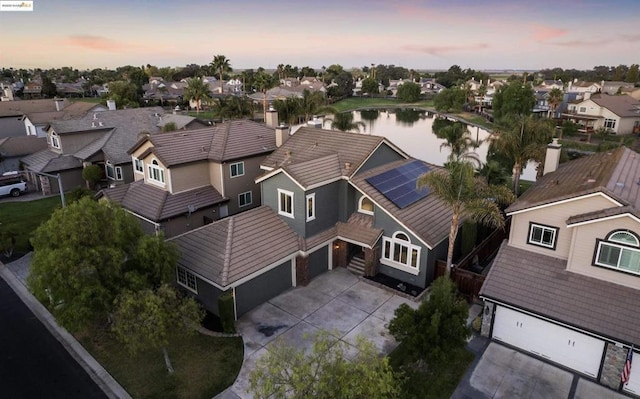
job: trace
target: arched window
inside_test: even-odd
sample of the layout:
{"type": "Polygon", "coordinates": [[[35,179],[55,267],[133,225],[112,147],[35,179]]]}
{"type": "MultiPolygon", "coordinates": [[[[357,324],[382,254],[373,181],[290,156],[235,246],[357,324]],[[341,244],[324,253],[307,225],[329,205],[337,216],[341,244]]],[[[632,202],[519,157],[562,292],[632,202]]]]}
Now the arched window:
{"type": "Polygon", "coordinates": [[[383,243],[381,263],[388,265],[413,274],[418,274],[419,268],[420,251],[421,247],[412,244],[408,234],[398,231],[393,234],[391,238],[383,236],[383,243]]]}
{"type": "Polygon", "coordinates": [[[374,211],[374,205],[372,201],[367,197],[364,195],[362,195],[359,200],[358,205],[358,211],[366,214],[373,215],[374,211]]]}
{"type": "Polygon", "coordinates": [[[612,232],[608,235],[606,240],[598,240],[598,244],[594,261],[595,265],[616,269],[636,274],[640,274],[640,241],[635,233],[625,230],[618,230],[612,232]]]}
{"type": "Polygon", "coordinates": [[[148,165],[149,181],[157,183],[163,185],[165,184],[164,169],[160,166],[157,160],[153,159],[151,163],[148,165]]]}

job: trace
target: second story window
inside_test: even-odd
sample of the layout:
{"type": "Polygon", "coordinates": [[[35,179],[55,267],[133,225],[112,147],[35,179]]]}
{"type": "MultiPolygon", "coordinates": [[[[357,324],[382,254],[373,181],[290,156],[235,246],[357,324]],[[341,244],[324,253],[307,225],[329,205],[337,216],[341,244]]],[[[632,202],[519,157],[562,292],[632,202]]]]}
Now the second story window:
{"type": "Polygon", "coordinates": [[[108,160],[105,164],[105,172],[107,177],[112,180],[123,180],[122,168],[119,166],[115,166],[109,161],[108,160]]]}
{"type": "Polygon", "coordinates": [[[165,183],[164,171],[162,167],[160,167],[158,162],[154,159],[148,166],[149,179],[150,181],[164,185],[165,183]]]}
{"type": "Polygon", "coordinates": [[[598,240],[594,264],[600,266],[616,269],[637,274],[640,274],[640,241],[634,233],[624,230],[618,230],[609,234],[606,240],[598,240]]]}
{"type": "Polygon", "coordinates": [[[374,205],[372,201],[367,197],[363,195],[363,196],[360,197],[358,205],[358,212],[367,214],[372,215],[373,215],[374,211],[374,205]]]}
{"type": "Polygon", "coordinates": [[[60,142],[58,136],[55,132],[52,132],[51,135],[51,145],[52,147],[57,149],[61,149],[60,142]]]}
{"type": "Polygon", "coordinates": [[[292,218],[294,217],[293,203],[294,193],[289,191],[278,189],[278,214],[292,218]]]}
{"type": "Polygon", "coordinates": [[[239,207],[242,207],[247,206],[252,204],[252,193],[253,192],[250,191],[239,194],[238,199],[239,207]]]}
{"type": "Polygon", "coordinates": [[[232,178],[235,177],[243,176],[244,174],[244,162],[237,162],[239,163],[234,163],[230,165],[230,175],[232,178]]]}
{"type": "Polygon", "coordinates": [[[140,159],[134,158],[134,171],[137,173],[144,173],[144,164],[142,160],[140,159]]]}
{"type": "Polygon", "coordinates": [[[534,223],[530,223],[528,240],[527,243],[533,245],[539,246],[551,249],[555,249],[556,247],[558,228],[534,223]]]}
{"type": "Polygon", "coordinates": [[[315,193],[311,193],[313,194],[308,194],[306,197],[306,221],[311,221],[315,219],[315,193]]]}

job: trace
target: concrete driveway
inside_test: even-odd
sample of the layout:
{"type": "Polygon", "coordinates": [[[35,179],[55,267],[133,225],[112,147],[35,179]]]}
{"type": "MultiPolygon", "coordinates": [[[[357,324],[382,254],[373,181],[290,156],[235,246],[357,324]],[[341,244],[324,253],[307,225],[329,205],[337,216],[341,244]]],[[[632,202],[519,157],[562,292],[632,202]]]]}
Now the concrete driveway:
{"type": "Polygon", "coordinates": [[[281,339],[290,345],[306,351],[310,350],[314,333],[324,330],[351,346],[358,335],[364,336],[375,344],[382,353],[388,353],[398,345],[387,330],[387,325],[393,316],[396,308],[402,303],[406,303],[413,307],[418,307],[417,303],[396,295],[389,291],[372,285],[341,267],[313,279],[307,287],[297,287],[286,292],[251,311],[238,320],[237,327],[244,339],[244,362],[239,375],[232,387],[218,396],[218,398],[252,398],[247,392],[249,375],[255,366],[256,360],[269,350],[276,339],[281,339]]]}

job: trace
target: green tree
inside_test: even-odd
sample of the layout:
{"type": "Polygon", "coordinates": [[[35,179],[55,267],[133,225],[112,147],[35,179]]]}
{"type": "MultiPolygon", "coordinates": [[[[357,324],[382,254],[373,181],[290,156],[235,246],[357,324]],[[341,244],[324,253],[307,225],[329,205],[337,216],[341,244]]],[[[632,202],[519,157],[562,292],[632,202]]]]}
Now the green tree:
{"type": "Polygon", "coordinates": [[[325,118],[324,122],[330,122],[331,129],[338,130],[345,132],[350,131],[355,131],[359,132],[361,127],[364,130],[366,130],[366,125],[361,121],[354,122],[354,117],[352,112],[342,112],[342,113],[333,114],[333,118],[325,118]]]}
{"type": "Polygon", "coordinates": [[[464,91],[456,87],[451,87],[453,88],[446,89],[437,94],[434,99],[434,105],[437,111],[446,112],[460,112],[464,105],[465,99],[465,95],[464,91]]]}
{"type": "Polygon", "coordinates": [[[379,86],[378,82],[374,79],[370,77],[363,79],[361,88],[363,93],[366,93],[370,95],[372,98],[374,94],[378,94],[379,92],[379,86]]]}
{"type": "MultiPolygon", "coordinates": [[[[353,78],[350,72],[342,71],[333,77],[329,82],[335,83],[336,85],[327,89],[328,96],[332,97],[336,97],[351,96],[353,92],[354,85],[353,78]]],[[[327,73],[330,71],[327,69],[327,73]]]]}
{"type": "Polygon", "coordinates": [[[548,100],[547,100],[550,105],[550,115],[554,115],[555,117],[555,112],[558,106],[562,103],[564,95],[562,91],[558,88],[554,88],[549,92],[548,96],[548,100]]]}
{"type": "Polygon", "coordinates": [[[220,90],[221,94],[224,92],[223,75],[225,73],[233,72],[230,64],[230,60],[225,57],[227,56],[221,55],[215,55],[213,60],[210,64],[215,71],[219,73],[220,90]]]}
{"type": "Polygon", "coordinates": [[[276,86],[277,83],[273,76],[263,71],[261,71],[255,75],[254,82],[257,90],[263,93],[263,111],[266,116],[267,110],[267,94],[268,90],[276,86]]]}
{"type": "Polygon", "coordinates": [[[162,127],[162,131],[165,132],[170,132],[175,131],[177,130],[177,126],[175,122],[172,121],[167,123],[162,127]]]}
{"type": "Polygon", "coordinates": [[[471,332],[466,325],[466,321],[468,314],[468,306],[465,300],[456,294],[456,286],[448,277],[444,276],[433,281],[428,300],[421,303],[417,309],[413,309],[406,304],[402,304],[396,309],[394,318],[389,322],[389,331],[394,338],[409,349],[405,352],[414,358],[410,360],[418,360],[423,358],[433,367],[446,360],[448,353],[463,348],[471,332]]]}
{"type": "Polygon", "coordinates": [[[304,351],[288,346],[281,340],[257,362],[256,369],[250,374],[250,391],[258,398],[283,399],[287,398],[308,399],[358,398],[377,399],[387,399],[398,398],[400,393],[398,378],[394,375],[386,357],[381,357],[372,343],[358,337],[356,345],[357,350],[355,357],[348,359],[345,352],[345,345],[325,332],[317,335],[314,339],[312,352],[307,355],[304,351]]]}
{"type": "Polygon", "coordinates": [[[138,87],[133,83],[126,81],[114,81],[109,83],[109,91],[108,98],[115,100],[116,104],[119,108],[133,107],[134,108],[139,107],[139,96],[138,87]]]}
{"type": "Polygon", "coordinates": [[[197,76],[196,78],[191,78],[187,80],[187,85],[184,90],[183,94],[183,98],[188,101],[192,101],[195,103],[196,111],[197,115],[201,108],[202,103],[210,100],[211,98],[210,86],[197,76]]]}
{"type": "MultiPolygon", "coordinates": [[[[462,122],[456,121],[439,129],[435,136],[445,140],[445,142],[441,144],[440,149],[446,148],[450,149],[449,161],[457,161],[470,158],[469,149],[475,146],[479,146],[481,143],[475,143],[471,137],[466,124],[462,122]]],[[[472,158],[474,159],[480,161],[476,158],[472,158]]]]}
{"type": "Polygon", "coordinates": [[[398,87],[397,96],[398,99],[405,102],[417,102],[420,98],[421,90],[419,85],[415,83],[410,82],[406,82],[398,87]]]}
{"type": "Polygon", "coordinates": [[[639,69],[639,65],[637,64],[632,64],[629,68],[626,75],[625,81],[631,83],[635,83],[639,81],[640,81],[639,69]]]}
{"type": "Polygon", "coordinates": [[[217,98],[217,113],[220,118],[225,119],[229,119],[249,117],[253,116],[253,104],[247,97],[230,96],[225,98],[217,98]]]}
{"type": "Polygon", "coordinates": [[[315,115],[322,113],[336,113],[335,108],[326,105],[326,97],[322,92],[318,91],[314,91],[312,92],[307,89],[303,90],[303,96],[301,100],[301,111],[303,112],[304,122],[308,121],[315,115]]]}
{"type": "Polygon", "coordinates": [[[279,119],[284,122],[285,121],[290,125],[298,123],[301,113],[303,112],[302,107],[301,99],[294,97],[289,97],[282,100],[279,99],[274,101],[273,106],[276,110],[278,114],[279,119]]]}
{"type": "Polygon", "coordinates": [[[450,207],[452,213],[447,254],[447,264],[446,275],[449,276],[452,265],[455,243],[462,217],[466,217],[481,224],[496,228],[504,227],[504,218],[499,205],[507,204],[513,201],[514,197],[507,187],[489,185],[483,177],[476,175],[472,164],[467,161],[452,161],[447,163],[445,168],[427,173],[419,177],[417,184],[418,188],[427,186],[441,200],[450,207]]]}
{"type": "Polygon", "coordinates": [[[53,98],[57,96],[57,87],[47,75],[43,75],[42,78],[42,87],[41,92],[44,97],[49,98],[53,98]]]}
{"type": "Polygon", "coordinates": [[[534,93],[530,85],[517,81],[513,81],[499,90],[495,95],[493,101],[493,114],[496,121],[508,116],[527,116],[531,114],[535,103],[535,98],[534,93]]]}
{"type": "Polygon", "coordinates": [[[85,167],[82,171],[82,176],[85,181],[88,189],[93,189],[99,181],[103,178],[104,174],[103,170],[100,166],[96,164],[92,164],[85,167]]]}

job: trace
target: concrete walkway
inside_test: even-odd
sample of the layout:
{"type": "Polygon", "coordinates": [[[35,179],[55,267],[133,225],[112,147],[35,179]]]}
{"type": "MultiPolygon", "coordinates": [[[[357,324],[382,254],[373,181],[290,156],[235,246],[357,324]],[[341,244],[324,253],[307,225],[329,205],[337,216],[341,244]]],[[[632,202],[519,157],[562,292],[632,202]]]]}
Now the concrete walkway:
{"type": "Polygon", "coordinates": [[[249,376],[259,358],[268,351],[277,339],[285,340],[287,344],[306,351],[311,349],[313,335],[321,330],[329,331],[335,338],[347,344],[347,353],[350,347],[356,350],[352,345],[359,334],[372,342],[385,355],[398,345],[387,330],[387,323],[393,318],[395,309],[403,302],[415,308],[419,303],[398,296],[387,290],[371,285],[343,268],[338,268],[313,279],[307,287],[297,287],[278,296],[241,317],[236,325],[244,340],[244,364],[234,384],[215,398],[222,399],[252,398],[247,392],[249,376]]]}

